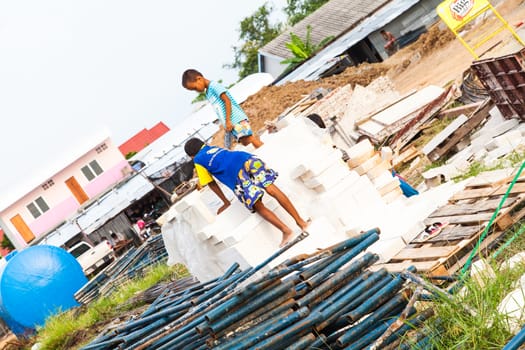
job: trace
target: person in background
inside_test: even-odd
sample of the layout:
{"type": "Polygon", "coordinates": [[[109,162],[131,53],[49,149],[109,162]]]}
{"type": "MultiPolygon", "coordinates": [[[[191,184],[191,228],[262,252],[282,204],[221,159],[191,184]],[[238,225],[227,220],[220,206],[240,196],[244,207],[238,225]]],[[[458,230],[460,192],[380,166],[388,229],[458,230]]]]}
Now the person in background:
{"type": "Polygon", "coordinates": [[[302,231],[306,230],[309,224],[309,220],[304,220],[298,213],[296,209],[289,199],[274,183],[278,175],[274,170],[267,168],[264,162],[250,153],[239,151],[230,151],[223,148],[206,145],[203,141],[197,138],[191,138],[185,144],[184,149],[187,155],[193,159],[198,177],[201,185],[208,185],[213,192],[222,200],[223,204],[216,213],[219,214],[229,207],[230,203],[215,180],[215,178],[231,189],[249,211],[256,212],[282,232],[281,248],[293,238],[293,231],[271,210],[264,205],[262,199],[265,192],[276,199],[281,206],[295,221],[302,231]]]}
{"type": "Polygon", "coordinates": [[[384,48],[386,52],[389,56],[393,55],[399,49],[396,37],[390,32],[389,31],[381,30],[380,33],[386,42],[384,46],[384,48]]]}
{"type": "Polygon", "coordinates": [[[182,80],[183,87],[189,90],[196,91],[200,93],[205,92],[206,98],[212,106],[225,130],[225,135],[224,144],[227,149],[231,149],[231,138],[233,137],[244,146],[251,144],[256,148],[260,147],[264,143],[253,133],[249,122],[249,118],[227,89],[217,82],[206,79],[199,71],[192,69],[188,69],[183,73],[182,80]]]}

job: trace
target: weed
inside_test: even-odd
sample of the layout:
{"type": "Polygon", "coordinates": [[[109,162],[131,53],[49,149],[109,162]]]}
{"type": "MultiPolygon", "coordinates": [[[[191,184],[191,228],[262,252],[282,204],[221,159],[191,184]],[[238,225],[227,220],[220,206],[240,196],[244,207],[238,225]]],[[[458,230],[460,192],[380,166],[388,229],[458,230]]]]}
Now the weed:
{"type": "Polygon", "coordinates": [[[493,260],[488,263],[494,271],[494,275],[489,278],[483,278],[483,287],[472,279],[467,278],[465,285],[461,291],[455,295],[453,301],[443,298],[438,300],[434,305],[437,317],[429,325],[434,335],[439,334],[439,336],[434,336],[432,340],[435,350],[450,349],[502,349],[512,336],[509,330],[507,317],[498,312],[498,306],[508,293],[516,287],[516,282],[525,272],[525,264],[518,265],[511,270],[498,268],[499,263],[517,251],[523,251],[525,247],[525,237],[520,236],[506,253],[501,255],[498,261],[493,260]],[[464,306],[474,311],[469,313],[464,306]]]}
{"type": "MultiPolygon", "coordinates": [[[[166,280],[181,278],[188,275],[187,269],[182,265],[177,265],[173,267],[169,267],[164,264],[159,264],[151,267],[143,277],[131,280],[121,286],[113,293],[106,297],[99,298],[88,305],[72,310],[58,314],[47,319],[45,325],[38,329],[37,340],[42,345],[41,349],[57,350],[64,349],[75,349],[79,344],[84,343],[97,334],[102,326],[115,317],[122,311],[117,308],[118,305],[122,304],[142,290],[143,291],[160,282],[166,280]]],[[[130,305],[129,309],[136,306],[137,305],[130,305]]]]}

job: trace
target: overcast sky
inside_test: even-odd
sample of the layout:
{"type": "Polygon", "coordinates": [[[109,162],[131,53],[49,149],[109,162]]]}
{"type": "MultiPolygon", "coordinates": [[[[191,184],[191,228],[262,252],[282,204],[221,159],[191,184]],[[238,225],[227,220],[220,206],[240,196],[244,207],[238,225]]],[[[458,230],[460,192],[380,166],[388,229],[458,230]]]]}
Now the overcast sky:
{"type": "MultiPolygon", "coordinates": [[[[233,46],[237,44],[239,23],[265,2],[261,0],[242,1],[104,0],[79,1],[75,0],[0,0],[0,111],[1,125],[0,146],[2,162],[0,174],[0,199],[10,191],[49,174],[49,169],[104,130],[108,130],[115,143],[120,144],[144,127],[148,128],[162,120],[172,128],[191,111],[190,101],[195,97],[195,93],[184,90],[180,83],[182,71],[191,67],[198,69],[211,79],[223,79],[226,84],[237,81],[237,72],[222,68],[223,64],[233,62],[233,46]]],[[[284,7],[286,0],[270,0],[278,11],[284,7]]]]}

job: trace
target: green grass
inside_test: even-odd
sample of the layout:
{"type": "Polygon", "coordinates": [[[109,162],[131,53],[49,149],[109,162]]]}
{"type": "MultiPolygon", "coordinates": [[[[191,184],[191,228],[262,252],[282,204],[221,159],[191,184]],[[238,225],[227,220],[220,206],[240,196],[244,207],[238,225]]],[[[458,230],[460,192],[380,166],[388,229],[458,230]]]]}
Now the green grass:
{"type": "Polygon", "coordinates": [[[483,172],[488,171],[506,168],[516,167],[522,164],[525,159],[525,152],[520,152],[514,151],[501,159],[493,166],[487,166],[483,163],[479,161],[475,161],[471,163],[469,169],[464,173],[458,176],[453,178],[453,181],[458,182],[471,177],[476,176],[483,172]]]}
{"type": "MultiPolygon", "coordinates": [[[[434,306],[437,316],[430,325],[433,335],[433,345],[437,350],[460,349],[479,350],[492,349],[501,349],[513,336],[508,329],[506,317],[497,312],[497,308],[506,295],[515,288],[516,281],[525,273],[525,265],[519,265],[511,270],[499,270],[499,264],[517,252],[525,250],[525,236],[519,236],[497,260],[492,259],[488,261],[495,273],[494,277],[482,279],[486,285],[482,286],[472,279],[467,280],[463,291],[456,294],[452,302],[444,298],[435,303],[434,306]],[[465,306],[473,310],[473,314],[466,311],[465,306]]],[[[507,237],[511,236],[518,227],[508,232],[507,237]]]]}
{"type": "Polygon", "coordinates": [[[88,305],[65,312],[49,318],[43,327],[37,330],[36,342],[41,342],[43,350],[69,350],[77,348],[80,343],[85,343],[99,332],[101,327],[127,309],[133,309],[141,305],[127,305],[123,308],[119,306],[138,293],[147,289],[163,281],[177,279],[187,276],[189,271],[182,265],[178,265],[170,267],[164,264],[159,264],[152,267],[142,278],[134,279],[122,285],[113,293],[107,297],[99,298],[88,305]]]}

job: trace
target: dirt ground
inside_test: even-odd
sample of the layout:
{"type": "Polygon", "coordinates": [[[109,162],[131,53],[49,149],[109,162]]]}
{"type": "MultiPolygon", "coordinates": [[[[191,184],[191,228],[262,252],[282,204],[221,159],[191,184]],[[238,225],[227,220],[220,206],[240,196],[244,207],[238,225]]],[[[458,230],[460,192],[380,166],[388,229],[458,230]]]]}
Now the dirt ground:
{"type": "MultiPolygon", "coordinates": [[[[426,33],[421,36],[418,41],[404,48],[383,62],[372,64],[365,63],[355,67],[350,67],[340,74],[316,81],[300,81],[278,86],[265,87],[257,93],[250,97],[241,105],[250,118],[250,122],[254,130],[263,129],[265,120],[274,120],[285,110],[318,88],[327,88],[331,89],[348,84],[357,84],[365,86],[378,77],[384,75],[388,76],[393,82],[396,89],[402,94],[431,84],[439,86],[444,86],[452,82],[461,82],[463,72],[468,69],[474,59],[468,51],[440,21],[426,33]]],[[[475,51],[479,54],[496,42],[502,41],[481,58],[493,57],[517,51],[519,47],[508,31],[505,31],[475,51]]],[[[525,9],[524,0],[505,0],[495,7],[511,26],[525,18],[525,9]]],[[[464,38],[468,41],[477,36],[481,36],[500,25],[492,15],[481,19],[467,30],[464,38]]],[[[222,145],[223,134],[221,130],[214,138],[213,144],[222,145]]]]}

